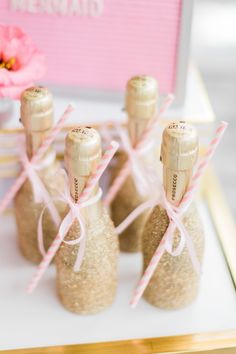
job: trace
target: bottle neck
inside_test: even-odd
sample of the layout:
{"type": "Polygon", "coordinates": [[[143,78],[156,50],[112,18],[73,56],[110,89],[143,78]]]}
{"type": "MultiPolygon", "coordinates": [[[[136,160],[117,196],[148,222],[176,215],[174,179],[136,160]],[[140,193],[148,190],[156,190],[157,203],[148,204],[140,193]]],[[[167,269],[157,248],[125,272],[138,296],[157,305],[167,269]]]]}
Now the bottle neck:
{"type": "MultiPolygon", "coordinates": [[[[128,129],[131,145],[134,147],[140,140],[150,121],[150,119],[134,119],[134,118],[129,120],[128,129]]],[[[157,146],[155,143],[154,136],[150,136],[148,143],[144,146],[140,152],[139,150],[139,157],[142,162],[149,165],[156,166],[158,161],[157,158],[157,146]]]]}
{"type": "MultiPolygon", "coordinates": [[[[75,202],[78,202],[80,196],[88,180],[89,176],[79,176],[73,175],[69,173],[69,177],[70,191],[71,196],[75,202]]],[[[93,204],[82,209],[82,213],[84,217],[87,222],[91,220],[98,219],[101,215],[102,208],[101,199],[99,199],[93,204]]],[[[94,196],[98,193],[99,189],[99,185],[97,184],[92,191],[90,195],[90,198],[94,196]]]]}
{"type": "Polygon", "coordinates": [[[29,159],[33,158],[32,157],[37,151],[42,144],[45,138],[48,134],[50,131],[50,130],[34,132],[25,130],[27,131],[25,132],[26,140],[26,148],[27,154],[29,159]]]}
{"type": "MultiPolygon", "coordinates": [[[[56,153],[54,149],[50,146],[43,155],[35,168],[41,176],[48,172],[53,173],[54,168],[57,169],[59,168],[59,164],[56,163],[56,153]]],[[[27,130],[25,134],[26,138],[26,152],[29,159],[30,160],[37,152],[39,148],[42,144],[45,138],[48,134],[50,130],[48,130],[44,132],[28,132],[27,130]]]]}
{"type": "Polygon", "coordinates": [[[192,169],[178,171],[180,170],[173,170],[164,166],[163,169],[163,183],[166,194],[167,200],[172,204],[176,206],[178,206],[182,199],[189,185],[190,180],[192,176],[192,169]]]}
{"type": "Polygon", "coordinates": [[[135,146],[141,138],[150,121],[150,119],[138,119],[134,117],[130,117],[129,115],[128,126],[128,130],[131,143],[132,146],[135,146]]]}

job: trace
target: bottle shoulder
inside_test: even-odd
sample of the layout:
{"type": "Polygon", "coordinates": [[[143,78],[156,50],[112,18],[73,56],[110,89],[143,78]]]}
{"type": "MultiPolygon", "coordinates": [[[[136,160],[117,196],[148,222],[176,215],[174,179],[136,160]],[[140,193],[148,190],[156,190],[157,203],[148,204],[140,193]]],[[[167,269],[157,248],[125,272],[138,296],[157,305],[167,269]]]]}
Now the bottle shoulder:
{"type": "MultiPolygon", "coordinates": [[[[119,249],[118,240],[115,230],[114,226],[106,209],[102,205],[102,212],[99,218],[94,219],[93,222],[89,222],[85,224],[85,241],[86,239],[85,248],[85,258],[83,264],[85,266],[91,263],[96,262],[96,258],[100,258],[102,254],[110,259],[114,257],[117,258],[119,249]]],[[[73,245],[69,245],[65,243],[62,243],[58,252],[57,257],[58,262],[62,262],[68,266],[73,267],[75,261],[78,253],[79,248],[79,244],[73,245]]],[[[65,238],[66,241],[78,239],[80,236],[80,226],[77,220],[74,221],[70,229],[65,238]]],[[[106,261],[104,258],[104,262],[106,261]]]]}
{"type": "MultiPolygon", "coordinates": [[[[41,170],[36,171],[37,174],[43,183],[49,193],[52,197],[56,197],[57,196],[59,192],[63,191],[65,182],[64,176],[60,173],[60,167],[61,169],[60,163],[56,160],[46,167],[41,170]]],[[[33,191],[31,182],[29,178],[26,178],[26,179],[15,197],[18,198],[22,196],[27,199],[31,199],[31,198],[33,191]]]]}
{"type": "MultiPolygon", "coordinates": [[[[148,220],[145,226],[144,231],[143,237],[148,238],[152,237],[161,240],[166,231],[169,224],[169,218],[165,209],[158,204],[153,210],[150,215],[148,220]]],[[[198,210],[197,205],[193,202],[189,207],[182,217],[182,222],[186,229],[189,233],[191,237],[199,237],[204,238],[204,232],[202,222],[198,210]]],[[[179,232],[176,228],[175,235],[179,235],[179,232]]]]}

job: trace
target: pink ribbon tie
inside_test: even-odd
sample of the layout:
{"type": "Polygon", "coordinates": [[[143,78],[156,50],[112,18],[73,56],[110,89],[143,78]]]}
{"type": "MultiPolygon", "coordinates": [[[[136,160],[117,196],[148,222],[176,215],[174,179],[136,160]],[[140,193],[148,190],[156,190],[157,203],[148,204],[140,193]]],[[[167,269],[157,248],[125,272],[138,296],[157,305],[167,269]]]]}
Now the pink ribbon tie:
{"type": "MultiPolygon", "coordinates": [[[[36,166],[38,167],[40,166],[39,162],[37,165],[30,162],[27,156],[24,152],[20,152],[20,159],[23,165],[25,171],[31,183],[33,191],[35,204],[36,203],[40,203],[44,202],[46,207],[49,211],[53,221],[56,227],[59,227],[61,220],[60,216],[54,204],[50,195],[41,179],[35,170],[36,166]]],[[[38,242],[39,244],[39,249],[42,255],[46,254],[45,253],[43,245],[43,242],[38,242]]]]}
{"type": "MultiPolygon", "coordinates": [[[[145,271],[136,288],[130,303],[132,307],[135,307],[139,301],[158,265],[160,260],[164,253],[166,251],[174,256],[178,256],[182,251],[186,242],[186,245],[194,268],[198,274],[201,272],[200,264],[197,258],[196,252],[192,241],[181,220],[181,216],[188,208],[191,203],[199,183],[199,181],[203,173],[208,166],[223,136],[228,124],[225,122],[221,122],[214,135],[214,136],[209,145],[206,152],[192,177],[190,184],[181,201],[178,207],[175,207],[170,204],[166,198],[163,186],[161,186],[161,200],[156,200],[156,204],[161,204],[166,209],[170,222],[168,227],[160,243],[154,253],[145,271]],[[179,244],[174,251],[172,246],[175,227],[179,229],[181,238],[179,244]]],[[[133,214],[135,215],[135,210],[133,214]]]]}
{"type": "MultiPolygon", "coordinates": [[[[65,188],[64,193],[61,193],[61,196],[53,200],[61,201],[68,205],[69,209],[66,215],[63,219],[59,227],[58,236],[62,242],[72,246],[80,244],[76,260],[74,266],[74,271],[77,272],[79,271],[84,255],[86,239],[86,227],[85,222],[81,213],[81,209],[85,208],[86,206],[91,205],[95,203],[101,198],[102,194],[101,189],[99,189],[98,193],[93,197],[84,202],[79,204],[74,201],[71,196],[68,186],[69,184],[67,176],[64,170],[61,170],[65,178],[65,188]],[[79,237],[73,240],[65,240],[65,238],[75,220],[77,220],[79,224],[80,228],[80,233],[79,237]]],[[[39,219],[38,228],[38,239],[39,247],[44,257],[46,253],[43,245],[43,238],[42,221],[43,215],[47,207],[47,204],[42,211],[39,219]]]]}

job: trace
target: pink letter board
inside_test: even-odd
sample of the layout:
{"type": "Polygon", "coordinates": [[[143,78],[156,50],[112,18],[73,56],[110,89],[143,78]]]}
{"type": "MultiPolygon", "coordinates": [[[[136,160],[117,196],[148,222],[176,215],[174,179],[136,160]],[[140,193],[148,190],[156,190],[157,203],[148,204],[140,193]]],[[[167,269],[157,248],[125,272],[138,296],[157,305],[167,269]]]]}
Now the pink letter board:
{"type": "Polygon", "coordinates": [[[154,76],[159,80],[161,93],[176,92],[177,83],[181,57],[188,54],[180,54],[180,42],[183,17],[183,7],[186,0],[35,0],[0,0],[0,23],[19,26],[32,37],[40,49],[46,53],[48,68],[46,79],[48,83],[64,86],[74,86],[87,89],[120,91],[124,89],[127,79],[136,74],[149,74],[154,76]]]}

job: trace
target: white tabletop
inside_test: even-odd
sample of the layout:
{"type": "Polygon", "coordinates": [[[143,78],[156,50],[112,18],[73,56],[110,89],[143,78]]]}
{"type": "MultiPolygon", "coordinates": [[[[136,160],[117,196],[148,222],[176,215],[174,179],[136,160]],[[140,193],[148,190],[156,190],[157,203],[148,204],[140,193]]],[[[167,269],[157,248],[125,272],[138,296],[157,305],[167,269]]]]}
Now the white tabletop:
{"type": "Polygon", "coordinates": [[[1,286],[0,297],[0,349],[4,349],[72,344],[129,339],[214,331],[218,331],[236,328],[236,299],[235,292],[228,269],[206,206],[202,202],[199,207],[206,231],[206,247],[201,288],[199,296],[196,302],[187,308],[176,311],[164,311],[151,306],[142,299],[135,310],[131,309],[128,304],[134,287],[139,277],[141,269],[141,256],[122,254],[120,259],[119,276],[119,287],[115,303],[111,308],[99,314],[91,316],[81,316],[73,314],[64,309],[57,298],[54,279],[55,269],[53,264],[45,275],[36,291],[31,295],[26,294],[25,289],[36,267],[28,263],[21,255],[18,248],[14,219],[12,215],[5,215],[0,218],[0,281],[1,286]]]}

